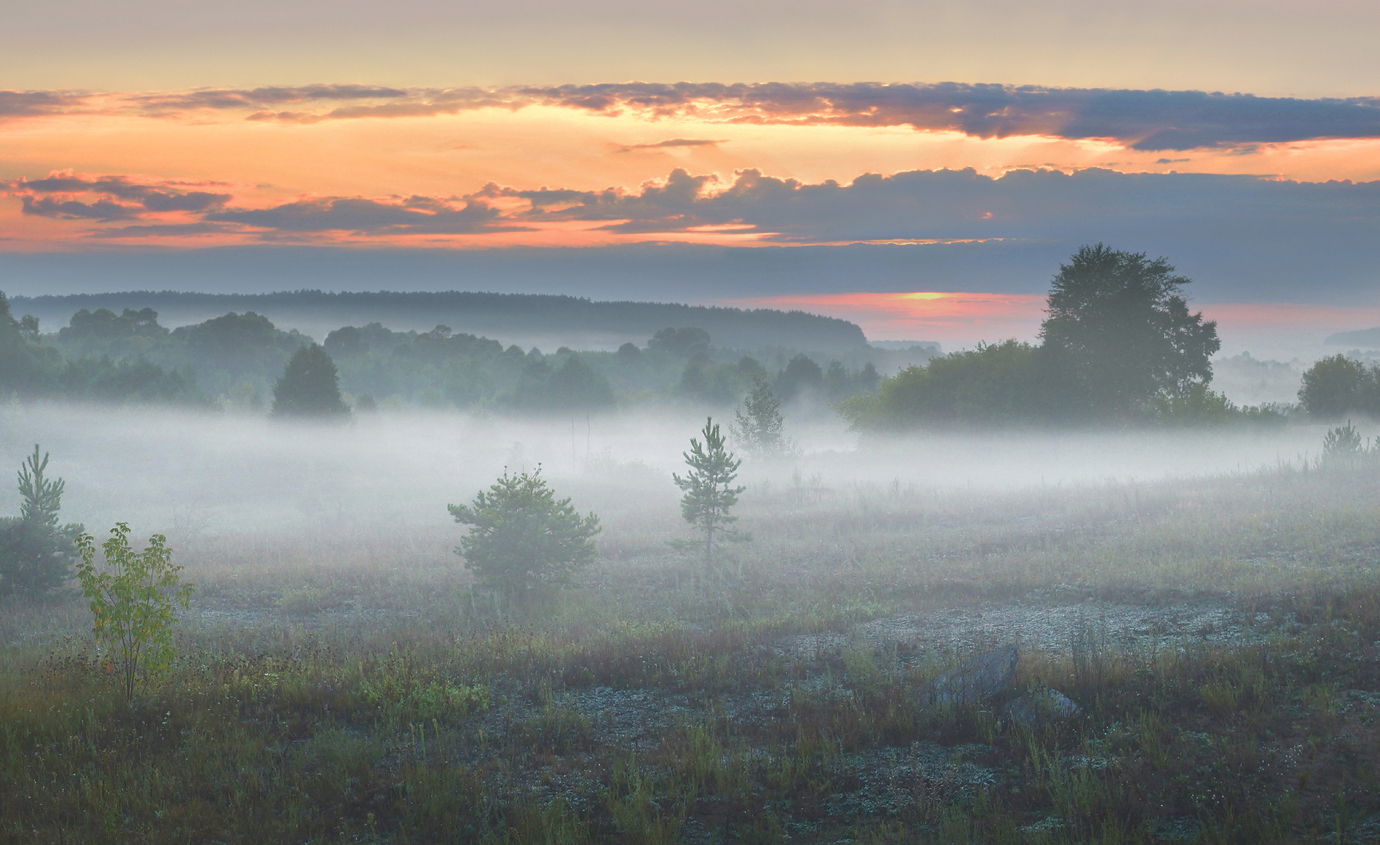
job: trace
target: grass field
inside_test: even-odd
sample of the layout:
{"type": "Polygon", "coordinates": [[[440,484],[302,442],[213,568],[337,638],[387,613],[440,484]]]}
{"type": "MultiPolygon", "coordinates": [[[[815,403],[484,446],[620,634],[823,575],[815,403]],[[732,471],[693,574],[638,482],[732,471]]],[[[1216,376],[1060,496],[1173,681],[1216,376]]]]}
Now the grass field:
{"type": "Polygon", "coordinates": [[[93,652],[88,611],[76,595],[0,606],[0,841],[27,842],[1317,842],[1380,842],[1380,472],[1321,472],[1295,460],[1269,468],[1155,479],[976,487],[833,479],[828,472],[752,483],[738,510],[754,541],[737,545],[715,571],[665,541],[687,536],[675,513],[675,493],[613,496],[618,480],[660,477],[639,463],[572,482],[605,518],[598,562],[552,604],[513,612],[496,606],[450,552],[461,529],[437,519],[384,529],[327,518],[259,531],[239,520],[210,529],[190,517],[167,533],[197,592],[178,632],[174,668],[127,704],[93,652]],[[1020,650],[1014,679],[996,694],[971,703],[935,696],[936,680],[966,661],[1009,644],[1020,650]],[[1020,717],[1011,701],[1055,689],[1079,705],[1077,715],[1020,717]]]}

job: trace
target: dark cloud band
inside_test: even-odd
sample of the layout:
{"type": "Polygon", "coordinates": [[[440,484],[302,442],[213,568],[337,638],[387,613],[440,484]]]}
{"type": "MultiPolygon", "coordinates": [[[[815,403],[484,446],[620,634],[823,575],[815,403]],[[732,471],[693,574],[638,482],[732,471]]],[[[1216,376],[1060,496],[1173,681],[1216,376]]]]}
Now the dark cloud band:
{"type": "MultiPolygon", "coordinates": [[[[1380,139],[1380,97],[1301,99],[1188,91],[1084,89],[986,84],[776,83],[613,83],[540,87],[411,89],[356,85],[323,85],[112,95],[103,99],[69,93],[0,91],[0,120],[76,111],[109,109],[158,116],[203,109],[243,111],[248,119],[308,123],[339,119],[416,118],[487,108],[557,107],[609,115],[631,113],[651,118],[681,116],[709,122],[801,125],[906,126],[925,131],[953,131],[980,138],[1039,135],[1069,139],[1109,139],[1141,151],[1177,151],[1328,139],[1380,139]]],[[[693,146],[712,142],[675,139],[649,147],[693,146]]]]}

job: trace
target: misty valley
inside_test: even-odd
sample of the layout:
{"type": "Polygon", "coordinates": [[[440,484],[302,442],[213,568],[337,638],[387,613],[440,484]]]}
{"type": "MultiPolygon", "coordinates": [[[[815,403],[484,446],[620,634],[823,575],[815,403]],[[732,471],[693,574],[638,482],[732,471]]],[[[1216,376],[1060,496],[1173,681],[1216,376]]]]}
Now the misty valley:
{"type": "Polygon", "coordinates": [[[1039,341],[1001,340],[946,353],[934,342],[870,344],[856,325],[810,314],[537,297],[280,294],[231,302],[139,293],[0,301],[0,455],[19,475],[0,495],[0,840],[17,842],[724,843],[728,842],[1380,842],[1380,361],[1369,347],[1283,363],[1261,352],[1221,356],[1216,324],[1189,310],[1172,265],[1100,246],[1081,248],[1055,276],[1039,341]]]}

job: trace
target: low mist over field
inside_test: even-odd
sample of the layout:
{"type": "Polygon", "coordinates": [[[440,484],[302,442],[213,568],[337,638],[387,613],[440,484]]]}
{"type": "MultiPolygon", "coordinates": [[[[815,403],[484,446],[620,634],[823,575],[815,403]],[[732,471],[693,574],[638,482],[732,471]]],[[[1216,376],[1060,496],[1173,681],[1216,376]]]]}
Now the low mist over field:
{"type": "MultiPolygon", "coordinates": [[[[704,416],[666,411],[539,419],[429,411],[378,412],[345,424],[293,423],[258,416],[59,404],[12,406],[0,413],[0,463],[16,466],[38,440],[54,457],[53,470],[67,479],[63,516],[95,525],[129,520],[140,533],[332,530],[332,526],[405,535],[409,527],[447,524],[445,504],[466,498],[508,469],[542,469],[583,510],[676,524],[678,492],[669,477],[684,466],[681,456],[704,423],[704,416]]],[[[913,489],[941,497],[950,491],[1064,487],[1238,474],[1317,458],[1326,425],[1301,425],[1267,431],[1016,431],[869,437],[863,442],[838,419],[786,427],[804,452],[799,458],[745,462],[746,504],[757,494],[805,486],[836,495],[860,490],[913,489]]],[[[18,495],[6,488],[0,502],[5,511],[17,510],[18,495]]]]}

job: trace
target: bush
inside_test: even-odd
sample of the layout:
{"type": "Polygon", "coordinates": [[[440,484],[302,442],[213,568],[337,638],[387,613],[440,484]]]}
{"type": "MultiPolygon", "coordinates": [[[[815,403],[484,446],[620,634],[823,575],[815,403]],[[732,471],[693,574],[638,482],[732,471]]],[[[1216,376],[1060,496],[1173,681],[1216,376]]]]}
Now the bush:
{"type": "Polygon", "coordinates": [[[1355,468],[1371,451],[1380,454],[1380,439],[1377,440],[1376,449],[1368,450],[1360,433],[1349,420],[1346,425],[1331,429],[1324,437],[1321,461],[1322,465],[1329,468],[1348,469],[1355,468]]]}
{"type": "Polygon", "coordinates": [[[931,359],[926,365],[909,367],[881,383],[875,401],[865,396],[845,401],[840,409],[858,428],[901,429],[916,427],[958,427],[1036,424],[1075,414],[1080,404],[1073,389],[1060,379],[1061,373],[1053,359],[1058,355],[1011,339],[996,345],[979,344],[978,349],[931,359]]]}
{"type": "Polygon", "coordinates": [[[174,604],[187,608],[194,585],[180,583],[181,567],[171,563],[172,554],[163,535],[153,535],[143,552],[135,552],[128,543],[128,524],[118,523],[102,546],[107,571],[98,572],[94,563],[95,545],[93,537],[84,533],[77,538],[81,559],[78,569],[84,595],[89,601],[93,617],[93,633],[108,651],[110,665],[117,671],[126,700],[132,698],[137,680],[163,674],[169,669],[174,653],[171,641],[171,629],[176,620],[174,604]]]}
{"type": "Polygon", "coordinates": [[[61,586],[69,577],[71,565],[76,558],[76,540],[84,528],[79,523],[59,527],[58,514],[65,485],[64,479],[49,480],[44,477],[50,456],[44,453],[40,459],[40,447],[36,444],[34,452],[21,467],[18,476],[19,490],[23,499],[20,518],[0,518],[0,595],[24,592],[35,593],[53,590],[61,586]]]}
{"type": "Polygon", "coordinates": [[[525,605],[531,598],[571,584],[574,575],[597,557],[593,537],[601,531],[596,514],[581,517],[567,499],[558,500],[541,476],[540,465],[535,472],[512,475],[507,472],[486,491],[481,490],[470,505],[447,505],[455,521],[471,527],[455,551],[478,576],[482,586],[500,591],[512,605],[525,605]]]}

